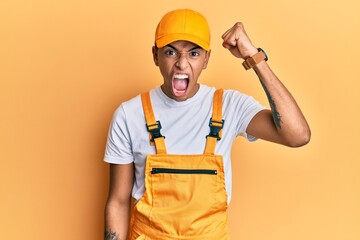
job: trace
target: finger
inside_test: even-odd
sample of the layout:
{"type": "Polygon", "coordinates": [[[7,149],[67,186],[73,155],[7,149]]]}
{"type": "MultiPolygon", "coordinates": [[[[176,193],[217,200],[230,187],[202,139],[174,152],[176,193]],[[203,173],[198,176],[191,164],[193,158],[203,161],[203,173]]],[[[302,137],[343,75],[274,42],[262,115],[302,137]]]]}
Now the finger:
{"type": "Polygon", "coordinates": [[[227,48],[231,47],[235,47],[237,45],[236,43],[236,39],[234,38],[230,38],[228,39],[224,39],[223,44],[223,46],[227,48]]]}
{"type": "Polygon", "coordinates": [[[226,43],[223,43],[223,46],[233,55],[238,58],[242,58],[242,57],[239,51],[236,46],[226,45],[226,43]]]}
{"type": "Polygon", "coordinates": [[[227,49],[230,49],[232,46],[224,41],[222,44],[223,47],[227,49]]]}
{"type": "Polygon", "coordinates": [[[236,32],[232,31],[230,32],[229,32],[227,36],[224,38],[224,42],[226,42],[232,46],[236,46],[237,44],[238,39],[239,41],[239,34],[236,32]]]}
{"type": "Polygon", "coordinates": [[[222,36],[223,39],[227,37],[225,36],[229,36],[228,35],[232,30],[232,28],[228,29],[222,36]]]}

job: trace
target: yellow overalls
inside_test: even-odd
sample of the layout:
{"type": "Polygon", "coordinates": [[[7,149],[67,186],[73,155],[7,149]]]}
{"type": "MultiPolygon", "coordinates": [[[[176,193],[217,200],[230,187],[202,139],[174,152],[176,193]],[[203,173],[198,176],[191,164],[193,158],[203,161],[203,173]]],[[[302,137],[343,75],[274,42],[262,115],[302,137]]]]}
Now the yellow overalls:
{"type": "Polygon", "coordinates": [[[146,159],[145,176],[145,191],[143,196],[135,206],[132,216],[129,240],[172,240],[176,239],[187,240],[229,240],[227,222],[228,218],[227,211],[227,196],[225,186],[223,160],[222,156],[214,154],[216,142],[221,139],[221,130],[224,122],[222,118],[222,88],[214,93],[213,113],[209,123],[210,133],[207,137],[204,154],[188,155],[181,155],[167,154],[164,138],[160,133],[161,126],[159,121],[156,121],[153,112],[149,92],[142,94],[142,102],[148,129],[151,139],[156,148],[156,154],[148,155],[146,159]]]}

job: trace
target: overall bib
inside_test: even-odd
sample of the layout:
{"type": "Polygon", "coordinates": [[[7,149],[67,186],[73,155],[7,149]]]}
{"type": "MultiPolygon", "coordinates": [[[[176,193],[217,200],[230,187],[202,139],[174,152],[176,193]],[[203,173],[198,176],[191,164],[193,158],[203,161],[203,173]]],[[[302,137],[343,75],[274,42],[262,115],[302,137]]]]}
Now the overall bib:
{"type": "Polygon", "coordinates": [[[156,120],[152,108],[149,92],[142,94],[142,102],[148,129],[152,142],[156,148],[156,154],[148,155],[146,159],[145,176],[145,191],[143,196],[135,206],[132,215],[129,240],[136,240],[181,240],[229,240],[227,223],[228,219],[227,210],[227,195],[225,187],[223,160],[222,156],[214,154],[216,142],[221,139],[221,130],[224,122],[222,118],[222,98],[223,90],[219,89],[214,93],[213,112],[210,121],[210,133],[207,137],[205,150],[203,154],[183,155],[167,154],[164,139],[160,132],[161,126],[160,122],[156,120]]]}

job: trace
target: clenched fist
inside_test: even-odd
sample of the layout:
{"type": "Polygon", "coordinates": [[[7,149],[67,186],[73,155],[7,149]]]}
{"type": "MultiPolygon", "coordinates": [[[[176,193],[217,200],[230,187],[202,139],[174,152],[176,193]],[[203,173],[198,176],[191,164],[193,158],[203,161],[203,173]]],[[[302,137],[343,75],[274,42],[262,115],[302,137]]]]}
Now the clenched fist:
{"type": "Polygon", "coordinates": [[[223,43],[223,47],[229,50],[235,57],[245,59],[254,55],[258,52],[257,48],[253,45],[244,28],[244,26],[241,22],[237,22],[233,27],[229,29],[222,35],[223,43]]]}

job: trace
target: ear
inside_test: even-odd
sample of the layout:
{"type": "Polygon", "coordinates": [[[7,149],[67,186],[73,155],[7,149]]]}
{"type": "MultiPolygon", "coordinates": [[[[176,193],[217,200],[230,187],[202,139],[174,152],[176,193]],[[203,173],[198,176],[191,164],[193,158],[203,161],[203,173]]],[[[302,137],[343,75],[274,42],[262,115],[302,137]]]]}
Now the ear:
{"type": "Polygon", "coordinates": [[[155,46],[153,46],[152,49],[153,59],[156,66],[158,66],[158,48],[155,46]]]}
{"type": "Polygon", "coordinates": [[[203,69],[206,69],[211,55],[211,50],[210,50],[206,52],[206,54],[203,65],[203,69]]]}

